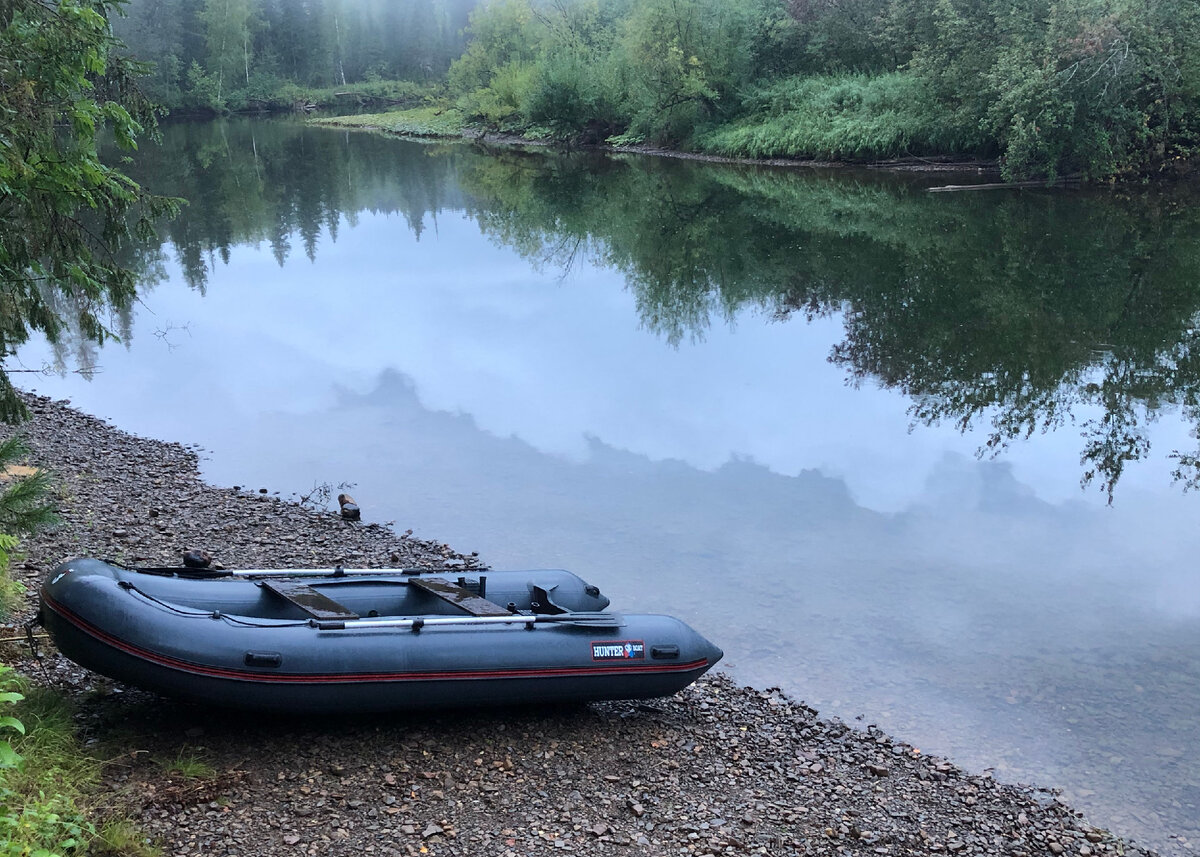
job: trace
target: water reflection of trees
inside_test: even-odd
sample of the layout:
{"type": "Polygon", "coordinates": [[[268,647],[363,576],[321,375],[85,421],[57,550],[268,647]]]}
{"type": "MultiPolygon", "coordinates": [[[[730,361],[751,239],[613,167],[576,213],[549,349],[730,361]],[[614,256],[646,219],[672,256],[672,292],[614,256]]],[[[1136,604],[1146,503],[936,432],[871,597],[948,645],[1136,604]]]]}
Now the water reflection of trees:
{"type": "MultiPolygon", "coordinates": [[[[1110,495],[1127,464],[1149,452],[1148,425],[1167,407],[1178,407],[1193,425],[1200,425],[1200,345],[1195,328],[1200,303],[1200,214],[1189,203],[1197,188],[1071,193],[929,194],[918,181],[638,161],[598,171],[585,164],[559,160],[553,169],[533,168],[517,156],[472,162],[465,178],[469,190],[486,189],[489,209],[480,221],[497,239],[543,261],[567,262],[555,248],[588,247],[594,260],[622,270],[637,296],[644,324],[673,341],[702,333],[709,321],[754,306],[783,317],[840,315],[846,335],[829,356],[856,381],[871,380],[900,390],[913,399],[911,414],[920,423],[952,422],[963,430],[987,425],[986,453],[1019,438],[1079,421],[1083,483],[1095,482],[1110,495]]],[[[1178,454],[1180,478],[1196,483],[1197,455],[1178,454]]]]}
{"type": "Polygon", "coordinates": [[[300,123],[240,121],[177,123],[164,127],[162,146],[145,148],[129,172],[155,189],[184,197],[190,202],[181,214],[160,228],[160,236],[170,244],[190,286],[203,290],[212,266],[228,261],[232,247],[240,244],[269,245],[280,266],[299,248],[313,260],[324,232],[334,241],[343,222],[353,227],[360,212],[400,213],[408,229],[419,236],[440,210],[463,208],[464,202],[453,179],[454,158],[396,157],[396,143],[381,137],[307,129],[300,123]]]}
{"type": "MultiPolygon", "coordinates": [[[[281,265],[297,243],[312,258],[325,231],[334,237],[343,217],[352,224],[359,211],[398,212],[417,236],[442,209],[466,210],[491,238],[543,266],[565,269],[583,259],[620,270],[635,296],[643,325],[673,343],[703,335],[708,326],[751,308],[781,318],[839,315],[846,335],[829,357],[856,381],[872,380],[910,395],[914,420],[921,423],[952,422],[963,429],[987,425],[986,449],[998,450],[1014,439],[1080,421],[1084,483],[1094,481],[1110,494],[1126,465],[1149,452],[1147,425],[1166,409],[1178,408],[1193,425],[1200,425],[1200,347],[1196,346],[1200,292],[1200,221],[1195,188],[1077,193],[1023,192],[928,194],[923,179],[702,165],[670,160],[412,148],[379,137],[310,130],[277,123],[173,125],[165,147],[140,166],[174,183],[154,189],[191,200],[188,210],[164,231],[193,286],[203,287],[206,270],[238,243],[269,243],[281,265]]],[[[1200,453],[1179,455],[1180,477],[1196,483],[1200,453]]]]}

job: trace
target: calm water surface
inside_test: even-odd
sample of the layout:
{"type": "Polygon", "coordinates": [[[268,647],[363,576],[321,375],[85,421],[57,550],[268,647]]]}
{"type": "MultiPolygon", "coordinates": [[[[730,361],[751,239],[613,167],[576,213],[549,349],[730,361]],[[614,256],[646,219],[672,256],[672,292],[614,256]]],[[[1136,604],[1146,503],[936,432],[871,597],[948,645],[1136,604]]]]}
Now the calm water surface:
{"type": "Polygon", "coordinates": [[[50,376],[25,382],[136,433],[202,445],[204,474],[212,483],[306,494],[318,483],[350,483],[368,518],[475,551],[496,567],[568,567],[602,586],[621,608],[677,613],[725,648],[728,668],[742,682],[782,687],[828,714],[879,725],[921,747],[1006,779],[1059,787],[1096,822],[1172,854],[1196,854],[1200,839],[1200,496],[1190,492],[1199,408],[1200,196],[1193,187],[1139,191],[926,193],[946,177],[768,170],[641,159],[568,157],[425,145],[275,122],[169,126],[163,148],[144,151],[136,172],[145,184],[192,200],[158,246],[130,258],[147,275],[141,303],[115,320],[126,347],[30,344],[19,355],[25,367],[96,365],[95,377],[50,376]]]}

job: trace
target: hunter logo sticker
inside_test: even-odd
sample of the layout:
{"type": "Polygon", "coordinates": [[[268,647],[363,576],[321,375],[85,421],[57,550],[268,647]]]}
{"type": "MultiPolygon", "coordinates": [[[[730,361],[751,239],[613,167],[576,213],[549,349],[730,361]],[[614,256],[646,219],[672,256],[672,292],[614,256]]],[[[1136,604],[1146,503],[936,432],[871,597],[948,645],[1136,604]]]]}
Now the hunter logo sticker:
{"type": "Polygon", "coordinates": [[[592,659],[596,661],[626,660],[645,659],[645,649],[644,642],[640,640],[591,642],[592,659]]]}

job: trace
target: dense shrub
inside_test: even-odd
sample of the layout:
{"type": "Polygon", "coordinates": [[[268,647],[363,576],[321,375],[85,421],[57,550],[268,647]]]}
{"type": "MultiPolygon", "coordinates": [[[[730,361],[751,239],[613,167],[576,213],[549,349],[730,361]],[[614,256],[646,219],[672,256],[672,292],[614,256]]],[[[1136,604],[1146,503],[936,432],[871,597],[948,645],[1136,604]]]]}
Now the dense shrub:
{"type": "Polygon", "coordinates": [[[940,116],[952,124],[978,123],[1003,151],[1003,168],[1010,179],[1071,174],[1099,177],[1147,167],[1171,154],[1193,150],[1200,105],[1200,73],[1195,47],[1200,43],[1200,5],[1190,0],[1027,0],[1014,4],[978,3],[973,0],[939,0],[934,9],[932,38],[917,49],[910,68],[928,84],[940,116]]]}

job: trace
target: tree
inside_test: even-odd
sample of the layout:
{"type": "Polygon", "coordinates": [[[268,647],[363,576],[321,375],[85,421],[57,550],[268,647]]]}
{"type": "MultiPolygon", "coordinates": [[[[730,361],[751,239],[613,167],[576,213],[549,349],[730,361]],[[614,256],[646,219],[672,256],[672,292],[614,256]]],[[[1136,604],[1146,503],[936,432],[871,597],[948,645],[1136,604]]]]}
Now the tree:
{"type": "Polygon", "coordinates": [[[221,105],[227,92],[239,82],[250,83],[250,49],[252,37],[253,11],[249,0],[207,0],[199,16],[205,30],[208,55],[208,70],[215,75],[217,83],[216,102],[221,105]]]}
{"type": "Polygon", "coordinates": [[[152,196],[114,167],[100,161],[96,135],[107,126],[120,148],[135,150],[137,137],[155,126],[155,110],[134,85],[145,67],[119,57],[107,16],[117,8],[117,0],[0,0],[0,405],[0,419],[12,423],[26,414],[2,364],[33,331],[41,331],[53,342],[69,321],[57,307],[66,306],[83,336],[99,342],[112,336],[103,320],[106,309],[127,306],[135,295],[135,275],[119,263],[117,254],[124,239],[149,236],[153,219],[176,210],[180,201],[152,196]]]}
{"type": "Polygon", "coordinates": [[[0,476],[9,478],[0,479],[0,532],[6,535],[31,534],[42,528],[58,521],[53,505],[45,501],[45,497],[50,488],[50,477],[45,471],[26,468],[25,474],[14,478],[10,475],[19,459],[29,451],[23,440],[14,434],[0,443],[0,476]]]}

